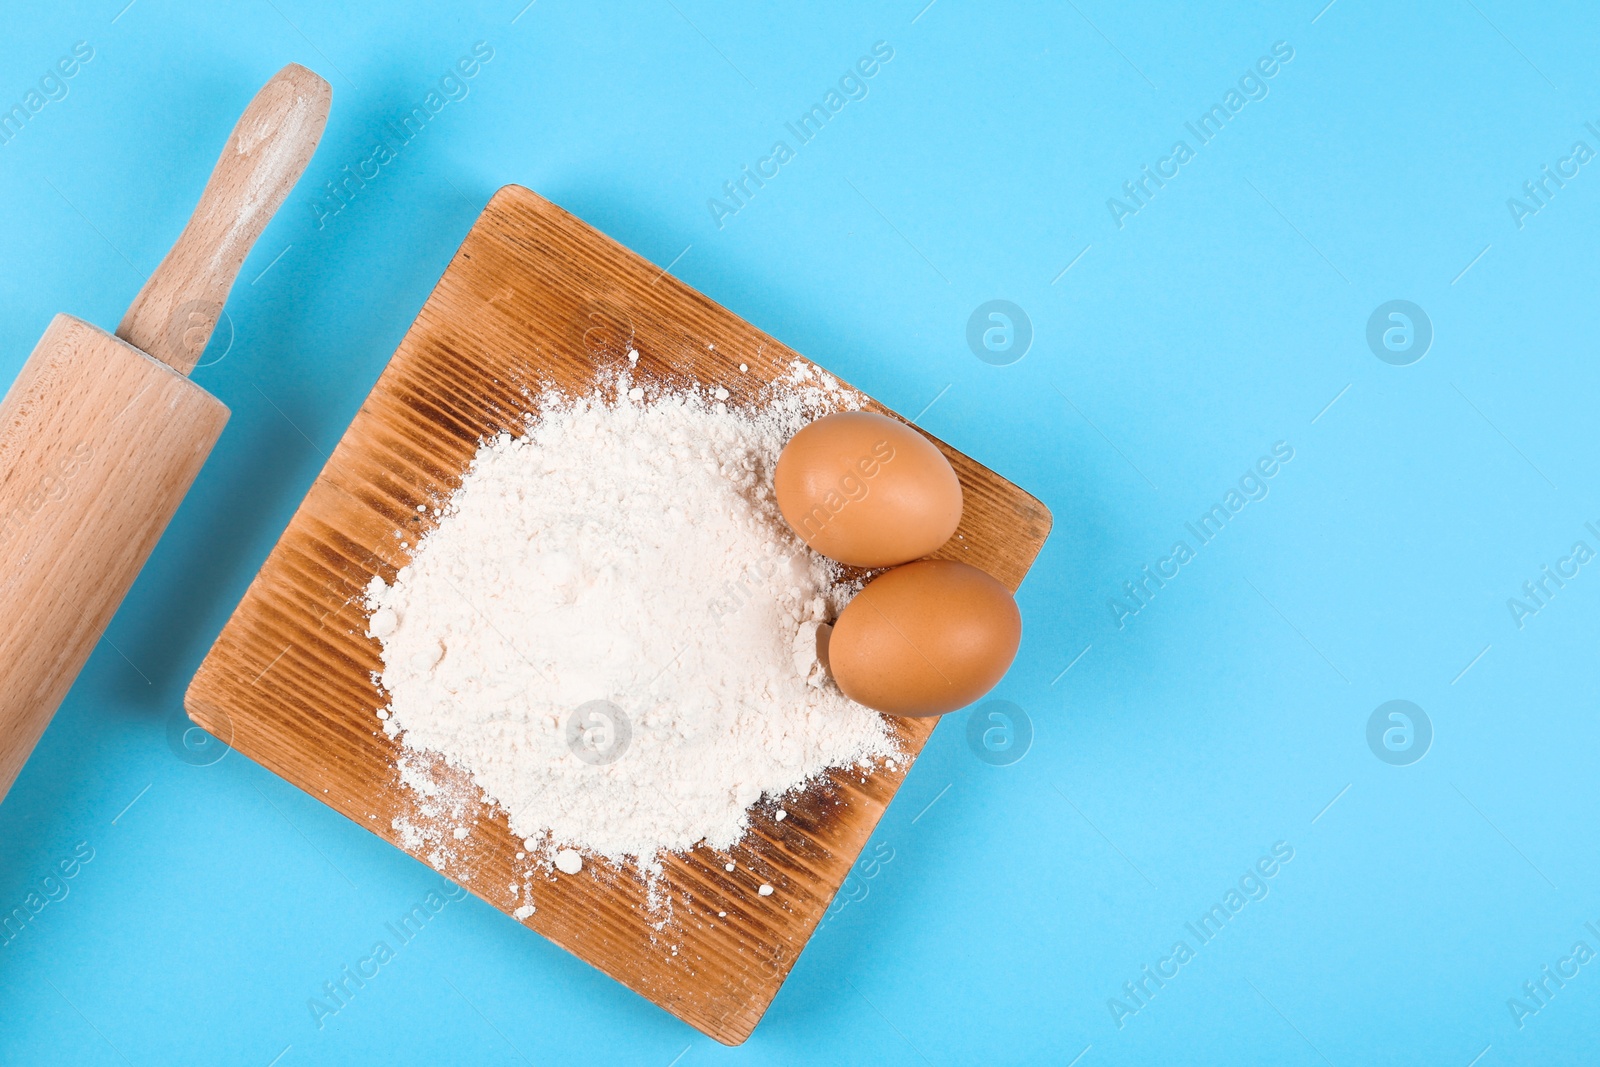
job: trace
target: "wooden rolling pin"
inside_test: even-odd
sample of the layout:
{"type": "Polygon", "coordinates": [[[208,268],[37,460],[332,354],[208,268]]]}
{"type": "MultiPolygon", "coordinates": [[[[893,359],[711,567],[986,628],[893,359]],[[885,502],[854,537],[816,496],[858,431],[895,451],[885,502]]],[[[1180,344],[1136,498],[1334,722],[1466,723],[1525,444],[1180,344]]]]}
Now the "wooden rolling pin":
{"type": "Polygon", "coordinates": [[[331,86],[306,68],[291,63],[262,88],[236,124],[186,229],[133,301],[115,336],[70,315],[56,315],[0,405],[0,800],[4,797],[192,483],[229,418],[229,409],[186,377],[202,354],[248,252],[306,167],[325,126],[331,102],[331,86]]]}

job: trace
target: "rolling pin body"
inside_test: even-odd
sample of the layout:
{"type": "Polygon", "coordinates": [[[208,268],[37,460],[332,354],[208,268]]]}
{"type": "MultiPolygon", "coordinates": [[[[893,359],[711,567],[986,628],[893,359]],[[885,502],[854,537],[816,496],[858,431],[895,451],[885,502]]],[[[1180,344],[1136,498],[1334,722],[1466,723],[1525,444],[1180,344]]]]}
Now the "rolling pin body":
{"type": "Polygon", "coordinates": [[[89,323],[60,314],[52,322],[0,406],[0,648],[0,797],[7,791],[200,470],[229,417],[228,408],[179,372],[89,323]]]}

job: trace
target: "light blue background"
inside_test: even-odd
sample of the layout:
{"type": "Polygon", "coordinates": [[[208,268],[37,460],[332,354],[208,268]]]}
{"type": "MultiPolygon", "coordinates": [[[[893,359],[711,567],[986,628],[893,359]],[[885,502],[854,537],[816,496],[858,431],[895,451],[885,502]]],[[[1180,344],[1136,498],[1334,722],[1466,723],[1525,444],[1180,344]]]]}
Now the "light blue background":
{"type": "Polygon", "coordinates": [[[1591,163],[1519,231],[1505,202],[1600,123],[1600,16],[1591,5],[1472,0],[1212,5],[896,3],[761,6],[688,0],[362,5],[250,0],[233,5],[110,2],[13,6],[0,45],[0,102],[8,106],[80,39],[96,56],[0,153],[0,376],[9,381],[58,310],[112,328],[189,213],[227,132],[252,92],[287,60],[308,64],[334,84],[334,117],[307,175],[250,257],[228,307],[233,345],[195,377],[234,409],[227,435],[0,812],[0,910],[14,907],[81,840],[96,856],[0,957],[0,1062],[98,1064],[928,1063],[1521,1064],[1590,1061],[1600,1012],[1600,961],[1587,966],[1519,1029],[1506,1002],[1600,923],[1596,703],[1600,564],[1591,563],[1519,631],[1506,602],[1600,522],[1594,427],[1600,162],[1591,163]],[[510,181],[538,191],[909,416],[952,443],[1043,498],[1057,526],[1021,593],[1027,637],[997,696],[1025,708],[1036,736],[1021,762],[991,767],[969,750],[960,714],[941,726],[876,834],[887,861],[819,931],[753,1039],[728,1051],[476,900],[452,906],[320,1032],[305,1003],[440,877],[236,754],[203,768],[176,759],[167,736],[188,680],[483,204],[510,181]],[[1279,440],[1296,450],[1269,488],[1120,631],[1106,603],[1279,440]],[[706,203],[878,40],[896,54],[843,112],[720,231],[706,203]],[[495,57],[379,178],[319,231],[310,202],[480,39],[495,57]],[[1156,159],[1277,40],[1295,58],[1121,230],[1105,201],[1156,159]],[[1117,1026],[1107,1005],[1279,840],[1295,858],[1143,1008],[1117,1026]],[[1421,304],[1437,332],[1426,358],[1403,368],[1379,361],[1364,342],[1368,314],[1395,297],[1421,304]],[[1021,304],[1037,335],[1020,363],[991,367],[965,347],[968,314],[993,297],[1021,304]],[[1391,698],[1417,702],[1436,731],[1425,759],[1392,767],[1367,748],[1367,716],[1391,698]]]}

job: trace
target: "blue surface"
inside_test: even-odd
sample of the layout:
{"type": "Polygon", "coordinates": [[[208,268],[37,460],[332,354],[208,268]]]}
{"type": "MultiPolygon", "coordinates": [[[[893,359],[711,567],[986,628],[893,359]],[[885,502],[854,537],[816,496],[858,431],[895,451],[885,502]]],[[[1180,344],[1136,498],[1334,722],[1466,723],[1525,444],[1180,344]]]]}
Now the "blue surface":
{"type": "Polygon", "coordinates": [[[0,147],[0,374],[9,381],[58,310],[111,327],[181,227],[239,110],[281,63],[302,61],[334,83],[334,116],[308,174],[250,257],[200,381],[234,409],[227,435],[0,812],[0,910],[56,895],[0,952],[0,1062],[98,1064],[930,1063],[1483,1064],[1586,1062],[1600,1018],[1600,962],[1573,959],[1600,950],[1600,856],[1594,837],[1599,564],[1573,560],[1575,541],[1600,551],[1595,429],[1600,160],[1533,202],[1521,187],[1600,141],[1596,8],[1469,0],[1179,6],[932,3],[763,7],[670,2],[339,6],[295,0],[212,5],[112,0],[11,10],[0,43],[0,104],[24,97],[81,40],[94,56],[0,147]],[[237,754],[197,767],[168,743],[186,683],[484,202],[510,181],[534,188],[905,414],[1046,500],[1056,529],[1020,595],[1027,627],[1021,658],[997,691],[1032,727],[968,735],[965,713],[940,726],[868,849],[869,857],[749,1043],[728,1051],[474,899],[452,903],[321,1030],[306,1004],[442,879],[237,754]],[[319,228],[318,192],[481,40],[494,57],[377,178],[319,228]],[[994,298],[1024,308],[1034,337],[1023,358],[968,348],[968,316],[994,298]],[[894,54],[806,145],[785,130],[881,40],[894,54]],[[1368,346],[1368,317],[1392,299],[1421,307],[1434,333],[1424,358],[1368,346]],[[794,157],[720,226],[708,201],[782,138],[794,157]],[[1206,144],[1187,128],[1242,81],[1237,111],[1206,144]],[[1148,166],[1177,173],[1132,201],[1121,190],[1148,166]],[[1220,503],[1222,531],[1205,543],[1185,526],[1220,503]],[[1137,613],[1109,605],[1137,580],[1154,592],[1137,613]],[[1222,931],[1204,940],[1189,928],[1220,902],[1222,931]],[[1394,699],[1413,702],[1409,720],[1368,719],[1394,699]]]}

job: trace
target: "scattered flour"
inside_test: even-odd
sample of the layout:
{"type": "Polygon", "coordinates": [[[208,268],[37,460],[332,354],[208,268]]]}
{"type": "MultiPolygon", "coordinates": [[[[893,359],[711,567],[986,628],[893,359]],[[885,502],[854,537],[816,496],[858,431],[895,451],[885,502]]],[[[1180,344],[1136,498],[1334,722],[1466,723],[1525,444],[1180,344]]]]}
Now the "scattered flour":
{"type": "MultiPolygon", "coordinates": [[[[831,621],[853,592],[833,564],[805,550],[776,513],[770,475],[787,437],[811,419],[860,402],[828,378],[799,363],[753,413],[728,407],[720,390],[645,388],[623,371],[585,397],[549,391],[531,398],[526,432],[487,439],[440,518],[390,585],[376,578],[366,593],[370,634],[382,643],[383,730],[402,741],[401,780],[418,792],[424,814],[468,824],[481,804],[503,808],[529,856],[568,870],[564,850],[575,849],[656,871],[661,853],[734,846],[747,832],[752,804],[791,796],[828,768],[865,768],[898,755],[892,731],[880,715],[843,698],[816,663],[797,653],[797,637],[831,621]],[[444,796],[436,783],[439,760],[470,775],[479,797],[444,796]]],[[[424,831],[396,820],[402,839],[424,831]]]]}

